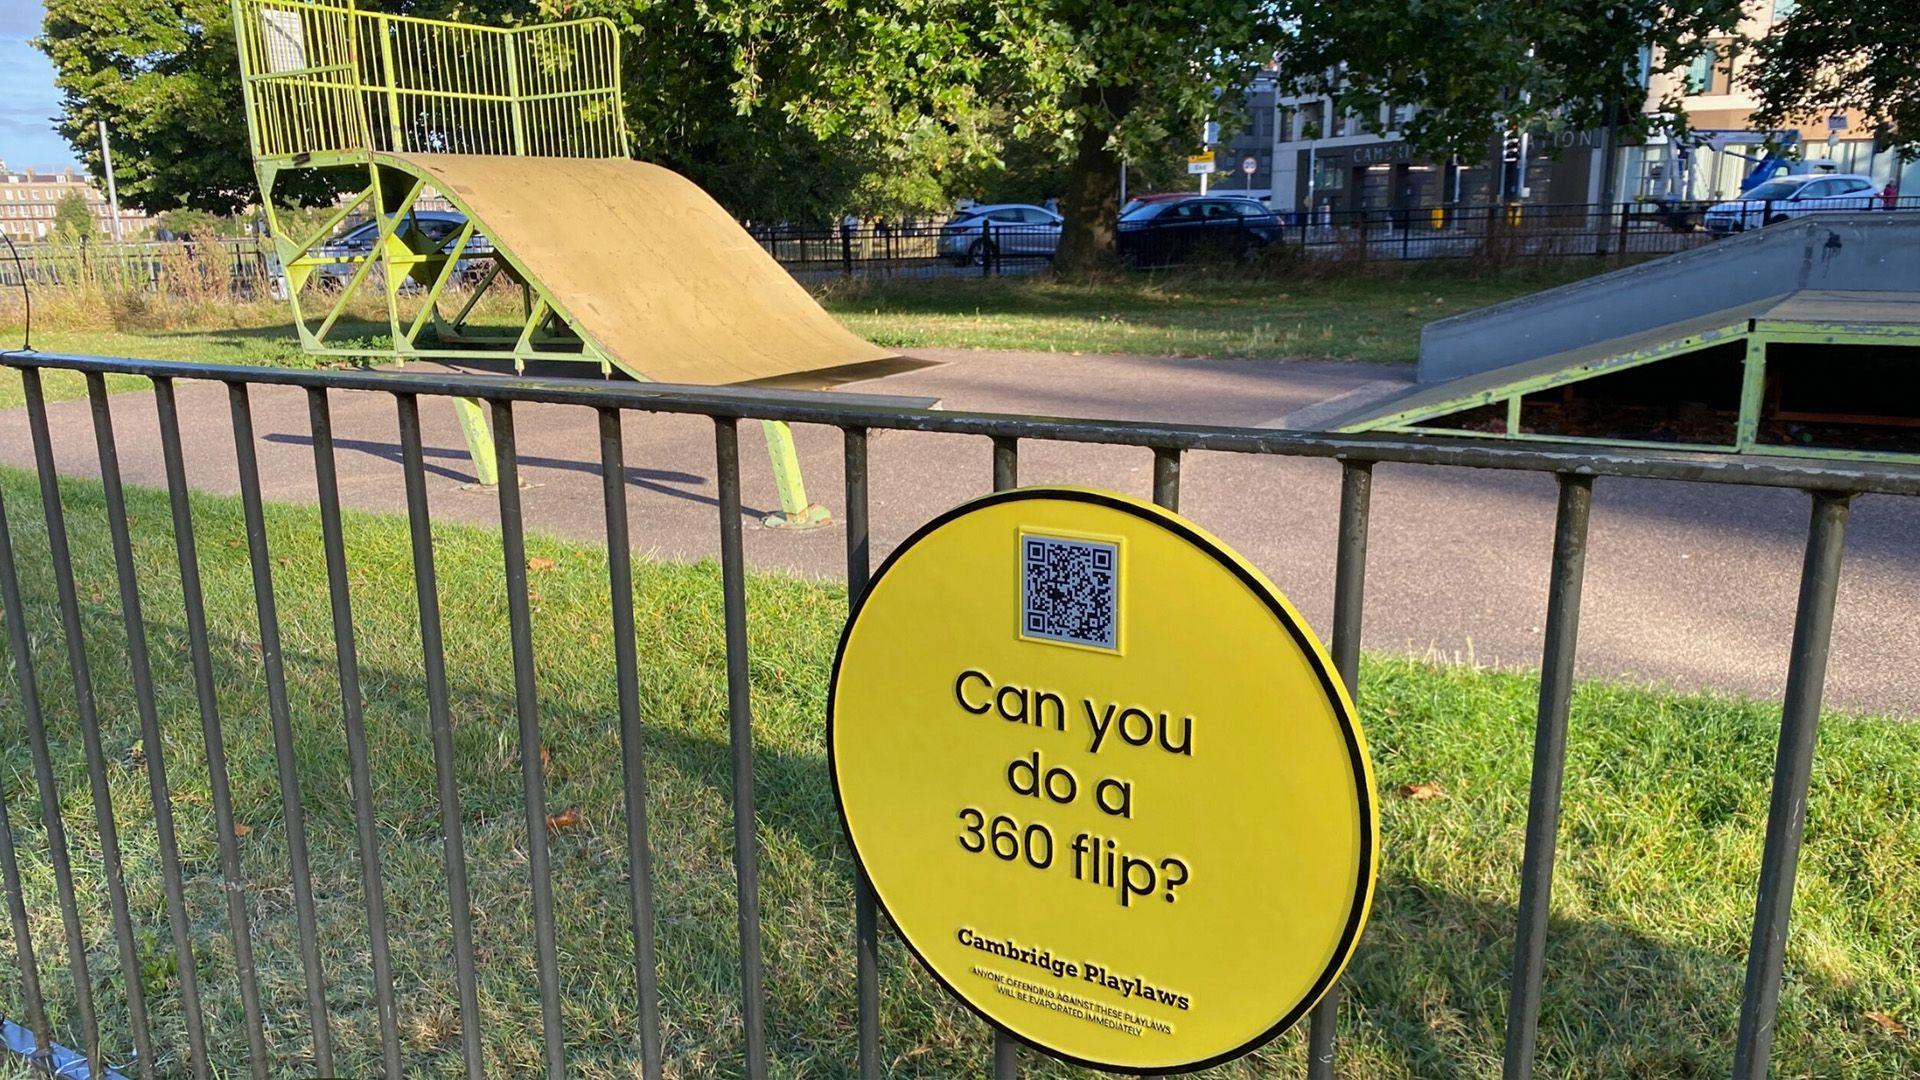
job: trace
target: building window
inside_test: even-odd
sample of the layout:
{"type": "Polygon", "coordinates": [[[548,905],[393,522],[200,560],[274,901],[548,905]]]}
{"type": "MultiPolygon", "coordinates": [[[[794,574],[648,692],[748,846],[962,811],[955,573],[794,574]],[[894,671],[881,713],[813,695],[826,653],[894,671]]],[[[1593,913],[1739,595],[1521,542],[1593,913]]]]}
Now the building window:
{"type": "Polygon", "coordinates": [[[1690,94],[1704,96],[1732,94],[1737,54],[1736,43],[1728,39],[1711,43],[1691,62],[1687,74],[1687,89],[1690,94]]]}
{"type": "Polygon", "coordinates": [[[1326,137],[1328,133],[1325,118],[1328,103],[1322,100],[1307,103],[1298,108],[1299,126],[1298,140],[1309,141],[1326,137]]]}

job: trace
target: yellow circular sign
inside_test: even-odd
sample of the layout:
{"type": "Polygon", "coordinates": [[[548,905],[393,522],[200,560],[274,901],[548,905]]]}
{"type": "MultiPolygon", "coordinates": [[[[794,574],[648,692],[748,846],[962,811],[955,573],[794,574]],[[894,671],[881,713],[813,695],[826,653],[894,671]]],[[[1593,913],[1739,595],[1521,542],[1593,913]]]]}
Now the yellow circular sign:
{"type": "Polygon", "coordinates": [[[923,527],[888,558],[850,619],[835,662],[829,705],[829,754],[837,801],[857,859],[911,950],[971,1009],[1018,1038],[1077,1064],[1143,1074],[1199,1069],[1245,1053],[1295,1023],[1340,975],[1364,925],[1376,872],[1375,796],[1366,744],[1331,661],[1292,607],[1254,567],[1184,518],[1126,496],[1073,488],[1029,488],[995,494],[952,510],[923,527]]]}

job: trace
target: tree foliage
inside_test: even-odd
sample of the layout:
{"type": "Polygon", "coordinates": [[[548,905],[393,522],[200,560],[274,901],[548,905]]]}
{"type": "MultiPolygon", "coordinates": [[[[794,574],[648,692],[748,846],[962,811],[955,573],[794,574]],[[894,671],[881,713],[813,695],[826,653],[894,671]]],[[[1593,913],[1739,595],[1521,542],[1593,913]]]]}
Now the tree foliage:
{"type": "Polygon", "coordinates": [[[91,239],[97,234],[96,222],[85,195],[77,191],[68,191],[57,200],[54,210],[54,231],[61,238],[69,241],[91,239]]]}
{"type": "Polygon", "coordinates": [[[99,157],[96,123],[105,119],[109,128],[119,195],[125,205],[158,212],[185,204],[217,212],[231,212],[254,198],[229,10],[226,0],[46,0],[46,18],[39,44],[53,62],[65,104],[59,126],[96,178],[105,175],[99,157]]]}
{"type": "Polygon", "coordinates": [[[1753,116],[1757,126],[1778,127],[1804,123],[1853,109],[1865,115],[1867,128],[1881,144],[1899,149],[1907,159],[1920,153],[1920,13],[1912,0],[1800,0],[1789,17],[1757,45],[1754,64],[1749,65],[1747,83],[1762,103],[1753,116]]]}
{"type": "MultiPolygon", "coordinates": [[[[1492,135],[1503,128],[1584,130],[1618,123],[1624,136],[1643,134],[1652,117],[1640,106],[1646,101],[1645,65],[1664,72],[1682,69],[1711,39],[1731,33],[1741,17],[1741,0],[1343,0],[1336,5],[1309,0],[1280,0],[1297,34],[1282,55],[1283,74],[1315,89],[1333,94],[1339,106],[1357,111],[1364,124],[1377,129],[1383,104],[1421,106],[1400,128],[1406,138],[1424,150],[1477,162],[1486,155],[1492,135]]],[[[1678,99],[1655,103],[1664,114],[1678,113],[1678,99]]]]}
{"type": "MultiPolygon", "coordinates": [[[[758,222],[820,222],[846,211],[888,215],[942,210],[957,198],[1060,197],[1068,218],[1060,262],[1083,267],[1110,257],[1121,162],[1161,167],[1198,147],[1200,125],[1211,116],[1233,124],[1247,83],[1268,64],[1290,79],[1327,88],[1365,115],[1387,102],[1422,104],[1404,130],[1421,148],[1478,158],[1498,124],[1593,126],[1616,114],[1639,123],[1643,50],[1675,68],[1737,22],[1740,0],[1275,0],[1257,5],[1231,0],[780,0],[368,0],[362,7],[502,26],[559,17],[606,16],[621,29],[627,115],[636,155],[688,173],[739,217],[758,222]]],[[[48,0],[43,47],[54,61],[65,100],[64,130],[98,175],[92,124],[109,122],[124,201],[155,212],[183,206],[228,213],[255,199],[227,0],[48,0]]],[[[291,194],[316,202],[333,194],[324,177],[291,194]]],[[[1809,7],[1841,8],[1860,0],[1809,0],[1809,7]]],[[[1865,0],[1888,7],[1887,22],[1907,0],[1865,0]]]]}

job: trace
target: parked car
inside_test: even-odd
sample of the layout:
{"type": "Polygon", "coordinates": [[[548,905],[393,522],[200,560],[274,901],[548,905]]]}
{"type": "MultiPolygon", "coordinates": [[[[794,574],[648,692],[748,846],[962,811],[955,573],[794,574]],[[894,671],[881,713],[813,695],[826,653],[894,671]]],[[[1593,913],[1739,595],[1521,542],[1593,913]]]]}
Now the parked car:
{"type": "Polygon", "coordinates": [[[1052,256],[1059,244],[1062,217],[1042,207],[1026,204],[973,205],[941,226],[937,249],[939,254],[961,265],[971,262],[977,264],[990,256],[1008,254],[1052,256]]]}
{"type": "Polygon", "coordinates": [[[1710,233],[1721,236],[1820,212],[1879,209],[1882,204],[1878,185],[1869,177],[1858,174],[1809,174],[1774,178],[1753,188],[1736,199],[1711,205],[1704,213],[1705,226],[1710,233]]]}
{"type": "MultiPolygon", "coordinates": [[[[450,254],[467,220],[465,215],[456,211],[416,211],[398,224],[395,234],[405,239],[416,230],[429,242],[439,241],[442,254],[450,254]]],[[[319,256],[336,258],[363,257],[373,254],[380,223],[376,220],[369,220],[322,244],[318,251],[319,256]]],[[[335,262],[320,265],[314,272],[315,281],[343,287],[358,269],[358,262],[335,262]]],[[[485,261],[465,257],[455,271],[462,278],[467,278],[484,269],[485,261]]],[[[486,237],[476,231],[466,247],[468,256],[492,251],[486,237]]],[[[377,266],[368,273],[379,273],[377,266]]]]}
{"type": "Polygon", "coordinates": [[[1185,199],[1194,197],[1196,193],[1191,191],[1150,193],[1130,197],[1121,209],[1119,216],[1124,217],[1133,211],[1144,205],[1185,199]]]}
{"type": "Polygon", "coordinates": [[[1283,223],[1271,209],[1256,200],[1243,197],[1194,195],[1182,199],[1145,203],[1119,219],[1115,246],[1122,261],[1132,266],[1158,266],[1199,258],[1249,259],[1283,238],[1283,223]]]}

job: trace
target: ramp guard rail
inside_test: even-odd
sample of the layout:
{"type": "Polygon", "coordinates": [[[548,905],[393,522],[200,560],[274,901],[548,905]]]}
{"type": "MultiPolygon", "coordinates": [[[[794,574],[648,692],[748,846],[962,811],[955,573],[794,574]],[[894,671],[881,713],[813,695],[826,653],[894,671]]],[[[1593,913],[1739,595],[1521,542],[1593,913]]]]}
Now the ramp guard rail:
{"type": "MultiPolygon", "coordinates": [[[[79,1043],[93,1075],[121,1060],[146,1078],[155,1074],[138,943],[146,927],[130,913],[41,372],[60,369],[85,375],[157,838],[170,944],[177,960],[184,1056],[196,1076],[272,1067],[262,1010],[304,1011],[318,1076],[335,1075],[327,975],[322,968],[250,394],[255,385],[306,391],[383,1074],[401,1080],[400,1038],[329,399],[336,390],[384,393],[393,401],[407,507],[466,1076],[484,1075],[475,955],[419,410],[421,396],[484,401],[496,426],[497,501],[513,671],[542,1045],[548,1080],[567,1073],[517,445],[515,406],[547,402],[596,410],[625,802],[625,854],[641,1076],[658,1078],[663,1066],[622,417],[624,413],[693,414],[711,418],[717,485],[745,1076],[768,1076],[738,430],[740,420],[774,420],[837,427],[844,434],[846,573],[851,598],[870,580],[868,464],[871,432],[948,432],[991,440],[993,489],[1016,487],[1021,442],[1071,442],[1128,446],[1152,453],[1152,499],[1178,508],[1183,455],[1190,450],[1328,458],[1341,464],[1332,654],[1343,679],[1357,686],[1373,466],[1379,463],[1548,472],[1560,488],[1514,946],[1504,1076],[1532,1075],[1591,497],[1597,477],[1786,487],[1810,496],[1809,527],[1757,890],[1741,1014],[1734,1043],[1735,1080],[1765,1077],[1783,962],[1850,498],[1865,493],[1920,496],[1920,472],[1862,463],[1762,461],[877,407],[833,394],[354,372],[286,370],[32,353],[0,353],[22,378],[53,576],[100,850],[76,853],[66,835],[15,549],[0,500],[0,593],[72,986],[72,1030],[51,1031],[13,826],[0,796],[0,855],[33,1054],[43,1067],[64,1043],[79,1043]],[[210,380],[226,387],[291,871],[304,1002],[261,1000],[183,456],[177,380],[210,380]],[[134,552],[105,379],[124,374],[152,379],[225,900],[226,936],[192,926],[165,768],[134,552]],[[75,857],[98,858],[110,901],[128,1043],[107,1046],[95,997],[113,985],[94,974],[75,898],[75,857]],[[247,1048],[209,1046],[195,971],[210,948],[227,949],[237,972],[247,1048]]],[[[857,1046],[849,1049],[863,1079],[881,1076],[876,907],[864,881],[855,883],[857,1046]]],[[[1308,1035],[1313,1080],[1334,1076],[1336,988],[1314,1010],[1308,1035]]],[[[1021,1048],[997,1036],[992,1073],[1017,1076],[1021,1048]]]]}
{"type": "Polygon", "coordinates": [[[625,157],[628,151],[620,93],[620,41],[615,26],[602,17],[511,28],[480,26],[359,10],[351,0],[234,0],[234,16],[254,158],[320,162],[327,155],[349,155],[363,161],[368,153],[445,153],[561,157],[625,157]]]}

